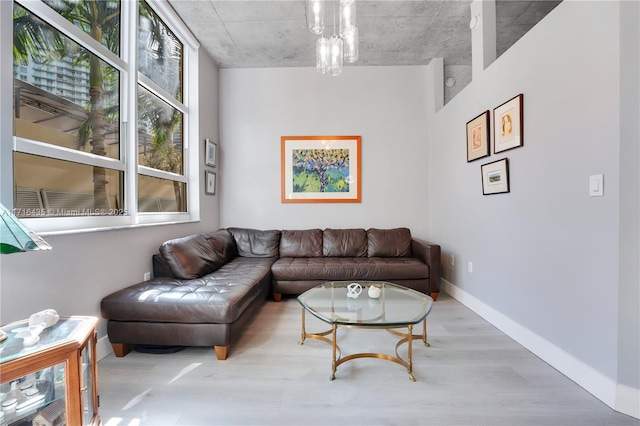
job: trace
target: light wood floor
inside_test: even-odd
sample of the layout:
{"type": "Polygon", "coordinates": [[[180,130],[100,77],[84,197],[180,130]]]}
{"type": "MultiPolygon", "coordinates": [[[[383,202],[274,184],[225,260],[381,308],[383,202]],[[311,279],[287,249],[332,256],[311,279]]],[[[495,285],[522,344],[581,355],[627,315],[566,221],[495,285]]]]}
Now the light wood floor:
{"type": "MultiPolygon", "coordinates": [[[[189,348],[175,354],[155,355],[132,352],[124,358],[106,357],[98,363],[100,413],[104,426],[171,425],[492,425],[639,425],[640,421],[616,412],[446,294],[442,294],[429,316],[428,329],[430,347],[426,347],[418,340],[414,341],[414,371],[417,381],[411,382],[404,368],[394,363],[377,359],[356,359],[338,367],[335,381],[329,381],[331,346],[321,341],[309,340],[303,345],[297,345],[300,335],[300,306],[295,299],[267,303],[232,349],[226,361],[217,361],[213,348],[189,348]]],[[[356,352],[382,352],[393,354],[396,338],[382,330],[341,329],[338,339],[344,355],[356,352]]],[[[307,315],[307,331],[319,331],[327,326],[307,315]]]]}

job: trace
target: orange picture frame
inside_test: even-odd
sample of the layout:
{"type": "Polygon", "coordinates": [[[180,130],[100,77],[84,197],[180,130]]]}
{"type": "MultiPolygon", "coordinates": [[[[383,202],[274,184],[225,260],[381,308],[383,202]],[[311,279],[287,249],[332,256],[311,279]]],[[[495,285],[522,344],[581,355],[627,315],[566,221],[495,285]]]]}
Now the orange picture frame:
{"type": "Polygon", "coordinates": [[[281,136],[281,203],[361,203],[361,136],[281,136]]]}

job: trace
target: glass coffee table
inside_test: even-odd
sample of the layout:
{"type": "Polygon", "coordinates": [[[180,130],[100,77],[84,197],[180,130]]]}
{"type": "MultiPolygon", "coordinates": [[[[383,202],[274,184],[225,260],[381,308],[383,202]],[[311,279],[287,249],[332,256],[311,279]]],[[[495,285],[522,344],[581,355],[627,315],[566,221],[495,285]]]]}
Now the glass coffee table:
{"type": "Polygon", "coordinates": [[[412,340],[421,339],[426,346],[430,346],[427,340],[426,319],[433,306],[433,299],[425,294],[393,283],[377,281],[338,281],[324,283],[305,292],[297,298],[302,307],[302,330],[299,344],[303,344],[306,338],[321,340],[332,345],[332,371],[330,379],[334,380],[337,367],[343,363],[358,358],[377,358],[394,362],[406,368],[411,380],[415,381],[412,370],[412,340]],[[386,330],[400,338],[395,348],[395,356],[378,353],[358,353],[342,357],[336,335],[338,328],[362,328],[386,330]],[[307,333],[305,326],[305,317],[306,311],[331,326],[330,330],[318,333],[307,333]],[[403,359],[398,352],[399,347],[407,342],[407,360],[403,359]],[[413,334],[413,326],[421,322],[424,324],[422,334],[413,334]]]}

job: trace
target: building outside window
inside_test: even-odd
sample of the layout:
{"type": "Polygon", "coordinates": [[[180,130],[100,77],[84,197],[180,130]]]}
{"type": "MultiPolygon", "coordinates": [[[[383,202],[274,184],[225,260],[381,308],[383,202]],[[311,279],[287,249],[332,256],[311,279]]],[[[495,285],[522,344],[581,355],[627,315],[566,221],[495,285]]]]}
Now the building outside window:
{"type": "MultiPolygon", "coordinates": [[[[42,231],[172,222],[197,219],[198,169],[197,117],[189,111],[197,101],[196,84],[185,85],[185,74],[197,75],[197,43],[163,1],[77,0],[53,0],[33,1],[15,0],[12,9],[13,29],[13,130],[14,142],[12,176],[2,169],[2,179],[13,178],[13,209],[17,216],[28,219],[42,231]],[[190,134],[196,138],[190,151],[188,142],[190,134]]],[[[0,17],[0,26],[8,22],[4,12],[0,17]]],[[[6,44],[0,52],[8,52],[6,44]]]]}

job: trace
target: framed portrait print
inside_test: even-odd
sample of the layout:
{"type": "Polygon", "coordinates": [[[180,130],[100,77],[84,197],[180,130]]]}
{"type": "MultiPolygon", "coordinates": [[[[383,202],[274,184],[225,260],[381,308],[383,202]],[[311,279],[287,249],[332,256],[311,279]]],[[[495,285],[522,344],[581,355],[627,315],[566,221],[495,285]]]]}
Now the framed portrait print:
{"type": "Polygon", "coordinates": [[[499,106],[493,110],[494,118],[494,153],[502,152],[511,149],[523,146],[523,94],[520,94],[499,106]]]}
{"type": "Polygon", "coordinates": [[[507,158],[482,165],[481,169],[482,173],[482,181],[483,195],[486,195],[502,193],[507,193],[510,191],[509,182],[509,165],[507,158]]]}
{"type": "Polygon", "coordinates": [[[215,195],[216,185],[216,173],[209,171],[205,171],[205,194],[210,195],[215,195]]]}
{"type": "Polygon", "coordinates": [[[207,137],[205,140],[205,163],[207,166],[216,167],[217,151],[217,144],[213,142],[207,137]]]}
{"type": "Polygon", "coordinates": [[[467,163],[477,159],[485,157],[489,155],[490,127],[490,112],[487,110],[470,121],[466,125],[467,147],[467,163]]]}
{"type": "Polygon", "coordinates": [[[281,136],[281,203],[311,203],[315,202],[354,203],[361,202],[361,136],[281,136]]]}

